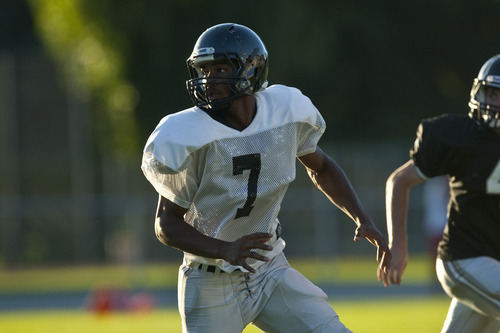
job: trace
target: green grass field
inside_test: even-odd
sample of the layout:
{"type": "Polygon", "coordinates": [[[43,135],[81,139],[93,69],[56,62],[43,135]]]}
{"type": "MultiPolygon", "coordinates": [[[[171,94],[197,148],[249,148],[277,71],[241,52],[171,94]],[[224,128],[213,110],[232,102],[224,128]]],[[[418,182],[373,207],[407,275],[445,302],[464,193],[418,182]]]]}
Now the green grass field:
{"type": "MultiPolygon", "coordinates": [[[[0,314],[0,332],[7,333],[107,333],[117,332],[125,333],[162,332],[180,332],[180,326],[179,317],[176,309],[164,309],[151,312],[114,314],[99,316],[82,311],[48,311],[26,312],[9,312],[0,314]]],[[[445,295],[426,298],[398,298],[378,300],[354,301],[343,301],[332,304],[344,323],[354,332],[359,333],[426,333],[439,332],[447,312],[449,300],[445,295]]],[[[250,326],[245,329],[244,333],[261,332],[257,328],[250,326]]]]}
{"type": "MultiPolygon", "coordinates": [[[[87,291],[99,284],[107,283],[120,288],[162,288],[175,287],[177,276],[177,263],[173,264],[151,264],[131,267],[125,266],[88,266],[20,269],[14,270],[0,270],[0,295],[18,292],[87,291]]],[[[0,312],[0,333],[47,333],[58,332],[65,333],[156,332],[180,332],[180,320],[176,308],[161,308],[146,312],[113,313],[101,316],[82,310],[8,311],[0,312]]],[[[353,332],[416,333],[426,333],[439,332],[445,318],[449,304],[449,298],[441,294],[437,296],[422,295],[418,297],[387,297],[376,299],[372,297],[362,300],[351,300],[333,301],[332,305],[342,320],[353,332]]],[[[329,262],[318,262],[309,259],[291,260],[291,264],[315,283],[334,283],[338,285],[375,285],[379,283],[375,278],[376,262],[370,258],[343,258],[329,262]]],[[[432,276],[431,267],[425,257],[412,258],[406,273],[404,284],[428,284],[432,276]]],[[[245,329],[245,333],[260,332],[257,328],[250,326],[245,329]]]]}
{"type": "MultiPolygon", "coordinates": [[[[97,285],[106,284],[119,288],[176,288],[179,262],[174,263],[164,263],[136,265],[90,265],[43,267],[28,267],[12,269],[0,269],[0,296],[4,294],[22,292],[79,291],[89,290],[97,285]]],[[[377,264],[374,257],[344,257],[337,259],[319,261],[308,258],[295,258],[290,260],[291,265],[315,283],[356,284],[379,284],[376,278],[377,264]]],[[[428,284],[433,275],[432,268],[426,256],[410,257],[410,263],[405,272],[404,284],[428,284]]]]}

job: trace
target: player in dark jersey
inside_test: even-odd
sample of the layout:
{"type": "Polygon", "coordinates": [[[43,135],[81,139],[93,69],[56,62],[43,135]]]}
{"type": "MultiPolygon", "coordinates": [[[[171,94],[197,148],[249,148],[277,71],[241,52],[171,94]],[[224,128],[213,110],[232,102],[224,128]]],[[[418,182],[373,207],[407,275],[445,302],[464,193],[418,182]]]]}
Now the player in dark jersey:
{"type": "Polygon", "coordinates": [[[437,275],[444,290],[452,299],[451,305],[442,332],[483,332],[498,332],[500,328],[500,122],[500,54],[488,60],[482,67],[472,87],[469,105],[471,110],[469,116],[448,114],[424,120],[419,124],[414,146],[410,153],[410,160],[393,172],[387,180],[386,195],[387,224],[390,247],[393,257],[385,279],[386,283],[399,284],[408,261],[406,221],[410,188],[430,178],[448,174],[450,185],[450,201],[448,207],[448,219],[442,240],[439,244],[436,266],[437,275]]]}

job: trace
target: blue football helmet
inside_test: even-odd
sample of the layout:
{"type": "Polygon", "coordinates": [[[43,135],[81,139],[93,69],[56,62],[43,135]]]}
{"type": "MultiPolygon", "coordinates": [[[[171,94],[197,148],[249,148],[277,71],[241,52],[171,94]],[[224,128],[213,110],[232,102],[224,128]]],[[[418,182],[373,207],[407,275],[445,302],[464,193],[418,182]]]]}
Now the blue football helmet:
{"type": "Polygon", "coordinates": [[[259,36],[250,29],[244,26],[232,23],[226,23],[213,26],[202,33],[198,39],[190,56],[187,60],[187,65],[190,77],[186,84],[190,96],[194,104],[206,111],[217,111],[226,110],[236,98],[246,95],[252,95],[267,86],[268,64],[268,54],[265,46],[259,36]],[[233,75],[229,77],[205,77],[200,67],[210,62],[219,62],[225,61],[231,64],[234,69],[233,75]],[[232,96],[216,100],[209,100],[207,93],[207,87],[211,84],[228,84],[232,96]]]}

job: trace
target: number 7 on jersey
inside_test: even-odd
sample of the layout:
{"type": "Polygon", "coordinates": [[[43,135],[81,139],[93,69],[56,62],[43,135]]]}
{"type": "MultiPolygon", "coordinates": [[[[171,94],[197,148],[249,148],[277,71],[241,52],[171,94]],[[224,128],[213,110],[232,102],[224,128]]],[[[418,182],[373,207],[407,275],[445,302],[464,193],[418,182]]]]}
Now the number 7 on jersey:
{"type": "Polygon", "coordinates": [[[253,204],[257,196],[257,185],[261,167],[261,161],[260,154],[249,154],[245,155],[233,157],[233,175],[242,175],[244,170],[250,170],[248,181],[247,198],[245,203],[243,207],[237,209],[236,215],[234,219],[237,219],[241,217],[249,216],[251,211],[253,208],[253,204]]]}

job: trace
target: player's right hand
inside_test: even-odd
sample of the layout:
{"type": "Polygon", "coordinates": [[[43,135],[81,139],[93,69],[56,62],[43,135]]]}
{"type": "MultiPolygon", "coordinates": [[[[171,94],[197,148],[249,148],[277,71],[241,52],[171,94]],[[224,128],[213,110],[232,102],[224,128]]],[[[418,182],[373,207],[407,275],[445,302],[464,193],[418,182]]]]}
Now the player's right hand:
{"type": "Polygon", "coordinates": [[[407,251],[398,250],[391,248],[392,255],[392,259],[389,266],[384,278],[386,284],[390,284],[389,283],[398,285],[401,284],[403,274],[406,267],[408,263],[408,256],[407,251]]]}
{"type": "Polygon", "coordinates": [[[377,276],[379,281],[383,281],[385,287],[389,286],[387,282],[384,278],[384,276],[387,272],[392,259],[392,255],[386,240],[384,237],[373,223],[365,223],[358,226],[355,232],[354,241],[358,242],[365,238],[372,244],[377,248],[377,261],[379,265],[377,269],[377,276]]]}
{"type": "Polygon", "coordinates": [[[247,259],[250,258],[266,262],[270,260],[268,257],[258,254],[254,250],[258,249],[267,251],[271,251],[273,247],[265,243],[273,237],[273,234],[267,233],[255,233],[241,237],[234,242],[230,242],[225,251],[223,259],[224,259],[232,265],[240,266],[252,273],[256,271],[247,263],[247,259]]]}

